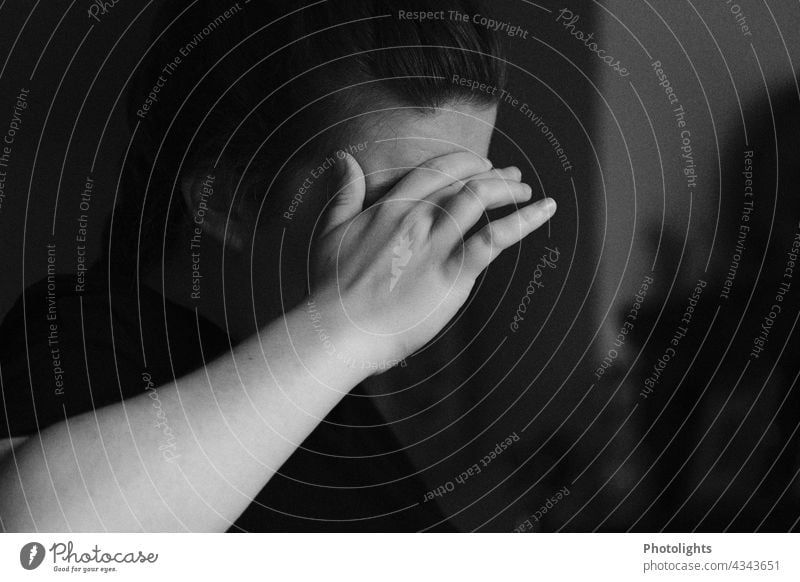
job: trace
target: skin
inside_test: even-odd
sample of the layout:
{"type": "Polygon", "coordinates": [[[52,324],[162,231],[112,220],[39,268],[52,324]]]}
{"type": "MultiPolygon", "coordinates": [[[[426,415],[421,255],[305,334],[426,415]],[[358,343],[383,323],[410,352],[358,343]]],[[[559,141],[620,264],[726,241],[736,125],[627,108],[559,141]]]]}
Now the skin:
{"type": "MultiPolygon", "coordinates": [[[[208,212],[203,223],[202,269],[205,276],[217,277],[205,285],[212,293],[202,293],[199,305],[191,297],[191,260],[188,244],[183,245],[183,251],[171,254],[163,271],[166,279],[162,290],[161,273],[154,273],[150,280],[151,286],[177,303],[191,309],[196,308],[236,341],[242,341],[285,311],[287,303],[291,306],[302,301],[306,293],[306,268],[310,243],[315,223],[323,212],[328,192],[336,192],[341,178],[341,164],[314,181],[311,190],[303,195],[303,201],[292,220],[269,223],[259,212],[259,204],[242,198],[232,206],[226,201],[208,212]],[[259,268],[261,257],[274,255],[281,244],[280,233],[286,227],[283,248],[283,279],[279,283],[272,269],[259,268]],[[267,309],[281,296],[285,299],[282,308],[267,309]],[[224,276],[225,297],[214,291],[223,287],[224,276]],[[221,267],[223,254],[226,268],[223,275],[221,267]],[[241,309],[242,305],[252,306],[253,310],[241,309]]],[[[342,149],[351,150],[365,177],[365,206],[372,205],[412,169],[429,160],[450,153],[466,151],[481,157],[487,157],[498,108],[452,104],[433,115],[404,108],[390,114],[364,114],[342,149]],[[362,149],[358,150],[358,144],[368,144],[362,149]]],[[[184,201],[188,208],[197,208],[205,175],[200,175],[194,182],[184,184],[184,201]]],[[[311,160],[298,170],[296,182],[287,186],[289,199],[324,160],[311,160]]],[[[496,171],[493,177],[519,182],[521,175],[517,168],[496,171]]],[[[192,224],[178,240],[190,240],[192,224]]],[[[333,151],[329,156],[337,159],[333,151]]]]}
{"type": "MultiPolygon", "coordinates": [[[[554,212],[555,204],[545,199],[493,222],[465,241],[463,236],[488,208],[527,202],[532,195],[515,168],[493,170],[486,156],[496,111],[455,105],[434,115],[404,114],[365,121],[352,142],[368,141],[376,146],[344,158],[325,184],[337,193],[315,224],[315,216],[297,223],[316,228],[310,259],[311,295],[251,334],[258,312],[235,320],[236,310],[225,310],[220,296],[208,292],[200,312],[242,341],[232,351],[203,368],[157,389],[178,445],[180,458],[167,460],[159,449],[161,430],[155,428],[151,400],[146,394],[68,419],[26,439],[1,444],[7,451],[0,464],[0,519],[8,531],[225,531],[274,473],[346,393],[370,374],[360,363],[401,360],[433,338],[461,307],[481,271],[501,252],[543,224],[554,212]],[[392,283],[399,241],[406,241],[401,276],[392,283]],[[319,337],[319,325],[325,328],[328,345],[319,337]]],[[[268,276],[250,268],[251,259],[274,251],[246,234],[259,231],[256,209],[242,204],[233,212],[211,209],[204,224],[203,262],[206,272],[220,271],[223,256],[226,261],[226,303],[249,305],[274,290],[268,276]]],[[[185,276],[165,279],[163,292],[180,302],[187,296],[185,276]]],[[[163,272],[189,273],[179,252],[163,272]]],[[[197,179],[184,182],[187,202],[194,203],[197,179]]]]}

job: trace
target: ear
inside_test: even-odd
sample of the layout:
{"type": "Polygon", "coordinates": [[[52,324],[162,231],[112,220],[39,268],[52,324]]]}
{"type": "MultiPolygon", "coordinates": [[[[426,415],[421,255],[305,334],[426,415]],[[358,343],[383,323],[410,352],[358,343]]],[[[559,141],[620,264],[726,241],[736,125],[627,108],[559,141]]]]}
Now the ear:
{"type": "Polygon", "coordinates": [[[247,229],[239,204],[234,205],[232,209],[228,195],[219,185],[219,181],[214,174],[197,174],[184,177],[181,181],[181,193],[191,225],[192,229],[201,229],[202,234],[213,239],[222,246],[223,242],[226,248],[242,251],[245,246],[244,240],[247,229]]]}

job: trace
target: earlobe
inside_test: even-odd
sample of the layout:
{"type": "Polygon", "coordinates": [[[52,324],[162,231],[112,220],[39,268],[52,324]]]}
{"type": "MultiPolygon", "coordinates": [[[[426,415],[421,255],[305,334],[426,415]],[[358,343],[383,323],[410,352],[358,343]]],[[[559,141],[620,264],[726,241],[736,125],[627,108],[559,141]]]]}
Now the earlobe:
{"type": "Polygon", "coordinates": [[[181,183],[181,191],[186,210],[186,214],[194,233],[204,237],[208,237],[227,248],[239,251],[243,250],[244,244],[242,233],[246,227],[242,222],[238,206],[235,206],[229,213],[227,197],[223,191],[217,187],[217,178],[213,175],[209,174],[201,176],[185,177],[181,183]]]}

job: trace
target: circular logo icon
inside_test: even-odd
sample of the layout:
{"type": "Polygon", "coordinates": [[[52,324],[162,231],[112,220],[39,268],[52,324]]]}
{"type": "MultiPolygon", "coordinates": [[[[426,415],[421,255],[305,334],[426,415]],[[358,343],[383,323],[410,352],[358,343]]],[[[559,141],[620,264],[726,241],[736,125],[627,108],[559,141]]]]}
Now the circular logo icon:
{"type": "Polygon", "coordinates": [[[20,552],[20,562],[23,568],[27,570],[32,570],[38,567],[43,561],[45,557],[45,549],[43,545],[37,542],[30,542],[23,546],[20,552]]]}

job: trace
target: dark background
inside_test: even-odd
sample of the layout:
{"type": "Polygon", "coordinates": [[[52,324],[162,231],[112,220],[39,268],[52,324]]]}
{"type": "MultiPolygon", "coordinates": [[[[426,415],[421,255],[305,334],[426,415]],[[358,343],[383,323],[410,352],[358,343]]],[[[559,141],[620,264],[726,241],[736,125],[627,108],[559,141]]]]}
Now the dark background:
{"type": "MultiPolygon", "coordinates": [[[[798,468],[795,306],[783,313],[771,337],[772,358],[752,363],[739,380],[753,336],[767,308],[798,218],[792,164],[797,149],[790,131],[800,97],[794,73],[800,60],[800,7],[740,2],[753,34],[745,37],[725,3],[554,2],[496,1],[497,16],[530,30],[528,39],[507,39],[512,76],[509,92],[543,116],[567,152],[574,169],[564,172],[543,135],[517,108],[502,105],[490,158],[499,166],[517,163],[537,192],[558,199],[559,211],[551,224],[499,259],[482,278],[467,310],[440,347],[412,358],[410,368],[385,375],[375,385],[409,381],[451,355],[455,359],[417,390],[415,400],[387,405],[398,417],[431,404],[430,411],[394,425],[409,446],[434,433],[435,445],[409,449],[431,489],[452,480],[514,432],[521,438],[480,474],[439,500],[458,528],[511,531],[548,503],[533,531],[786,529],[797,528],[798,468]],[[759,227],[735,283],[735,301],[718,299],[735,240],[741,196],[741,151],[750,148],[759,154],[759,227]],[[660,59],[690,118],[699,184],[689,196],[672,115],[650,65],[660,59]],[[669,343],[697,279],[709,282],[686,340],[652,397],[640,397],[643,382],[669,343]],[[655,278],[635,329],[606,375],[598,380],[594,373],[609,350],[644,276],[655,278]],[[580,17],[577,29],[594,33],[598,43],[628,66],[628,78],[613,72],[554,20],[564,5],[580,17]],[[560,250],[557,268],[548,270],[516,334],[509,327],[545,245],[560,250]],[[550,500],[565,486],[570,493],[554,505],[550,500]]],[[[89,3],[7,1],[0,7],[0,131],[5,133],[19,89],[30,89],[29,105],[14,144],[0,216],[0,252],[3,256],[0,315],[7,310],[25,286],[45,275],[46,243],[56,243],[58,272],[73,273],[80,194],[88,174],[96,181],[89,222],[90,249],[97,256],[106,216],[115,201],[119,161],[125,152],[133,122],[123,113],[127,83],[147,43],[156,2],[120,2],[97,24],[86,16],[89,3]]]]}

